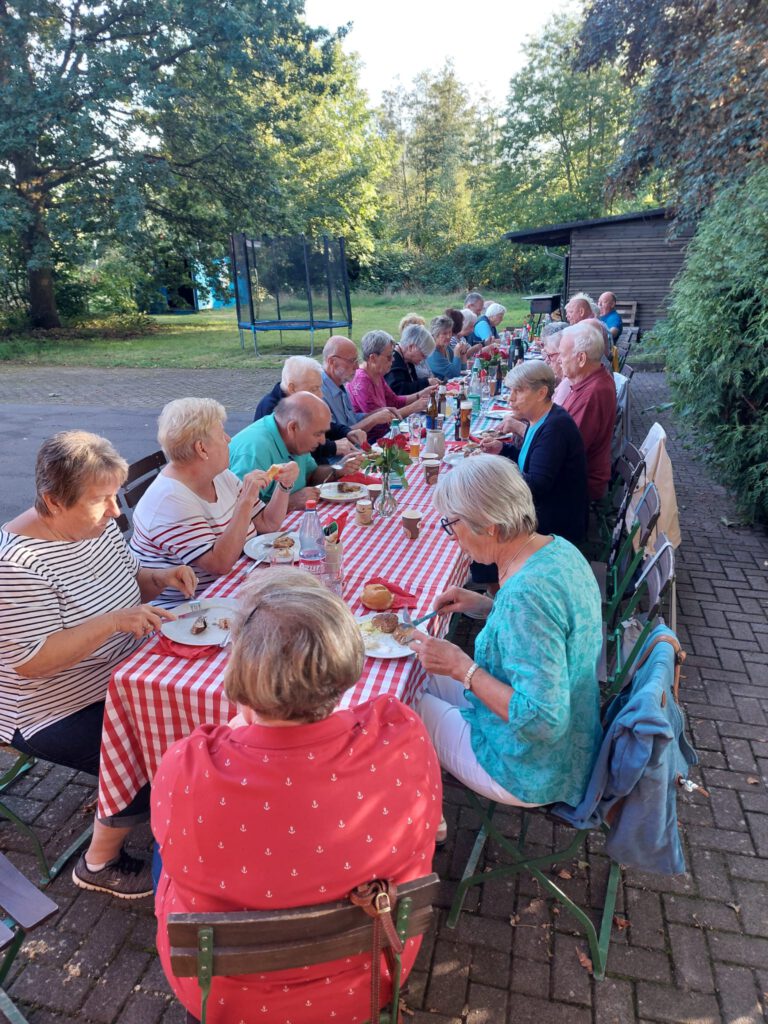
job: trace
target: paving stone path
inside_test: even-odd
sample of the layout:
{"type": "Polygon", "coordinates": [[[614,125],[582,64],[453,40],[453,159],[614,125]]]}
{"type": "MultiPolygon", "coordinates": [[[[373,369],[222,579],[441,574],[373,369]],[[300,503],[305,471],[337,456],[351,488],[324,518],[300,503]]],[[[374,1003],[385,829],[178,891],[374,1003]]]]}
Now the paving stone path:
{"type": "MultiPolygon", "coordinates": [[[[768,539],[764,532],[739,526],[732,502],[680,434],[669,410],[661,409],[668,397],[662,374],[646,373],[634,377],[634,438],[641,439],[655,418],[667,428],[682,521],[683,543],[678,555],[679,636],[688,653],[681,691],[702,762],[698,776],[712,795],[679,799],[679,811],[690,874],[672,878],[625,871],[617,911],[624,927],[614,929],[606,982],[595,983],[579,962],[587,943],[564,914],[554,914],[529,880],[508,887],[501,881],[472,896],[455,932],[445,926],[445,908],[473,837],[474,820],[457,791],[447,792],[450,839],[434,865],[445,882],[441,909],[410,980],[408,1001],[415,1024],[603,1024],[647,1021],[746,1024],[764,1020],[768,991],[768,580],[768,539]]],[[[154,921],[149,899],[134,906],[75,889],[66,872],[48,890],[62,909],[49,924],[35,932],[21,952],[8,987],[33,1024],[157,1024],[182,1024],[184,1015],[170,995],[154,952],[154,921]]],[[[209,392],[245,414],[275,376],[257,380],[226,372],[13,370],[0,376],[0,417],[12,404],[17,422],[24,402],[39,408],[57,402],[43,390],[64,392],[53,380],[66,378],[66,405],[81,407],[84,427],[93,421],[88,407],[158,409],[170,396],[209,392]]],[[[13,787],[9,802],[34,824],[50,852],[61,848],[88,820],[82,806],[94,796],[92,779],[40,764],[13,787]]],[[[587,854],[588,870],[576,862],[567,889],[597,907],[605,863],[596,840],[587,854]]],[[[27,845],[8,825],[0,825],[0,847],[34,878],[34,863],[27,845]]],[[[546,845],[551,827],[537,820],[533,836],[546,845]]],[[[149,842],[145,831],[133,844],[140,850],[149,842]]],[[[515,815],[507,815],[508,829],[515,830],[515,815]]]]}

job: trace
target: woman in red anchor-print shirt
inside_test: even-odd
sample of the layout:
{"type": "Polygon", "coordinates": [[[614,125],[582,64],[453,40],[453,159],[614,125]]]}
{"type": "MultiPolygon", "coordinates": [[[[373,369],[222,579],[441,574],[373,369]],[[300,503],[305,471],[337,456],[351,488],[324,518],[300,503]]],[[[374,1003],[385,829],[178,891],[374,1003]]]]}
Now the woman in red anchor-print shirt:
{"type": "MultiPolygon", "coordinates": [[[[421,719],[396,699],[384,697],[332,715],[340,695],[359,678],[365,656],[359,631],[347,607],[304,572],[272,569],[253,577],[242,596],[242,611],[225,680],[226,694],[238,704],[239,716],[228,726],[203,726],[167,750],[153,783],[151,824],[160,847],[163,869],[157,893],[158,945],[166,974],[181,1002],[198,1018],[201,1000],[196,980],[173,978],[168,964],[167,917],[169,913],[285,908],[339,900],[357,885],[378,875],[402,883],[430,872],[441,808],[440,768],[421,719]]],[[[361,1022],[369,1017],[370,955],[364,955],[298,970],[214,980],[208,1004],[208,1024],[307,1024],[361,1022]]],[[[402,960],[407,977],[420,943],[410,939],[402,960]]],[[[390,998],[389,986],[383,985],[382,1006],[390,998]]]]}

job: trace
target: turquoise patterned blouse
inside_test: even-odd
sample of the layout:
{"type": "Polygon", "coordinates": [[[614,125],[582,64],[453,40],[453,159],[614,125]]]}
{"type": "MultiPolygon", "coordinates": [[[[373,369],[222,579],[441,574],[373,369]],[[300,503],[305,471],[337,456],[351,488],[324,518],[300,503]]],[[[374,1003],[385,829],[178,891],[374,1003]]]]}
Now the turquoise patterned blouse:
{"type": "Polygon", "coordinates": [[[471,743],[479,763],[500,785],[525,802],[540,804],[562,801],[575,806],[582,799],[601,740],[597,667],[602,638],[599,588],[588,563],[576,548],[560,537],[533,554],[499,590],[485,626],[476,639],[475,658],[478,665],[497,679],[510,685],[509,722],[505,722],[470,693],[466,695],[472,707],[461,712],[471,727],[471,743]]]}

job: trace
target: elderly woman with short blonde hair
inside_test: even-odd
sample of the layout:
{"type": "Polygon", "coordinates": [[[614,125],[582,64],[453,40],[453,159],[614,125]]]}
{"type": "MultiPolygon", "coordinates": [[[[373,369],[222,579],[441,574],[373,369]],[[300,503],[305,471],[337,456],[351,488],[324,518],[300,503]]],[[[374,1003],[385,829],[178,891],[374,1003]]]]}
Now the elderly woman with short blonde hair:
{"type": "Polygon", "coordinates": [[[429,675],[418,709],[444,767],[476,792],[497,801],[521,807],[561,801],[577,805],[583,795],[600,742],[599,695],[596,668],[602,638],[600,593],[588,563],[571,544],[559,537],[547,537],[537,531],[534,503],[527,485],[511,462],[488,454],[470,458],[440,478],[433,499],[443,527],[466,554],[479,563],[497,563],[501,586],[494,599],[454,586],[436,599],[434,607],[444,612],[465,612],[488,620],[475,641],[474,659],[451,642],[416,633],[410,643],[429,675]]]}
{"type": "Polygon", "coordinates": [[[466,355],[469,346],[463,342],[459,342],[454,350],[450,347],[454,331],[454,319],[448,315],[442,315],[432,319],[429,329],[435,344],[435,349],[427,360],[430,369],[439,380],[444,381],[460,376],[466,369],[466,355]]]}
{"type": "MultiPolygon", "coordinates": [[[[225,693],[240,711],[230,725],[202,726],[170,748],[163,757],[153,784],[152,824],[163,864],[156,900],[159,954],[170,984],[193,1018],[200,1017],[200,990],[195,978],[175,978],[170,966],[166,919],[170,913],[274,910],[344,900],[355,886],[377,876],[401,884],[430,872],[442,796],[439,763],[419,716],[394,698],[385,696],[332,713],[345,691],[357,682],[366,656],[359,629],[346,605],[305,573],[294,569],[272,569],[254,574],[240,593],[241,610],[233,630],[234,646],[224,679],[225,693]]],[[[225,1024],[253,1017],[253,1007],[268,1006],[270,1019],[305,1024],[328,1020],[370,1019],[370,952],[353,957],[272,974],[214,978],[207,1013],[208,1024],[225,1024]]],[[[403,958],[406,977],[412,966],[421,940],[408,940],[403,958]]],[[[391,982],[382,970],[381,1006],[391,997],[391,982]]]]}
{"type": "MultiPolygon", "coordinates": [[[[45,441],[37,454],[35,505],[4,525],[0,531],[0,739],[24,753],[92,775],[98,775],[105,696],[112,670],[171,614],[147,604],[165,589],[177,588],[180,598],[191,596],[196,581],[187,567],[143,569],[126,545],[115,521],[121,512],[116,496],[126,477],[128,465],[105,438],[78,430],[59,433],[45,441]]],[[[148,790],[146,786],[118,816],[94,823],[93,841],[74,867],[73,880],[80,887],[131,900],[152,892],[149,865],[126,854],[122,847],[133,823],[148,818],[148,790]]]]}
{"type": "MultiPolygon", "coordinates": [[[[273,468],[277,484],[267,506],[259,499],[259,492],[268,486],[272,478],[264,471],[254,469],[241,480],[229,469],[229,437],[224,428],[225,408],[214,399],[187,397],[170,402],[163,408],[158,421],[158,440],[169,462],[141,498],[134,512],[131,546],[143,565],[158,568],[187,565],[194,569],[198,578],[196,595],[219,576],[228,572],[242,553],[246,540],[254,534],[278,531],[288,509],[288,498],[299,468],[294,461],[273,468]]],[[[181,599],[176,592],[163,591],[158,603],[170,608],[181,599]]]]}

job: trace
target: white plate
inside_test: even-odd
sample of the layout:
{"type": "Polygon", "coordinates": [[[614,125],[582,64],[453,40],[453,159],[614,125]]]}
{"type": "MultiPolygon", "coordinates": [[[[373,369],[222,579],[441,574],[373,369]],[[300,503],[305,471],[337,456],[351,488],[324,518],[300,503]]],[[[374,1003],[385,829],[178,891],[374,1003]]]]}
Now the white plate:
{"type": "Polygon", "coordinates": [[[447,452],[443,459],[444,463],[450,466],[460,465],[464,460],[463,449],[447,452]]]}
{"type": "MultiPolygon", "coordinates": [[[[398,643],[391,634],[377,632],[373,634],[362,633],[366,646],[366,656],[379,659],[397,659],[407,657],[415,653],[411,647],[398,643]],[[375,637],[375,643],[370,640],[369,636],[375,637]]],[[[383,613],[377,612],[362,616],[356,616],[357,621],[361,623],[372,619],[377,615],[383,613]]]]}
{"type": "Polygon", "coordinates": [[[355,502],[359,500],[368,498],[368,490],[366,486],[361,484],[355,484],[355,490],[348,492],[339,492],[339,483],[333,482],[321,485],[319,495],[321,499],[332,502],[355,502]]]}
{"type": "Polygon", "coordinates": [[[504,419],[510,413],[498,412],[487,412],[481,418],[492,420],[496,420],[500,421],[504,419]]]}
{"type": "MultiPolygon", "coordinates": [[[[161,633],[173,641],[194,646],[205,646],[221,644],[225,639],[228,631],[214,625],[214,620],[224,617],[232,621],[239,605],[235,598],[218,598],[204,599],[200,601],[200,610],[187,618],[164,621],[160,627],[161,633]],[[204,632],[193,636],[191,629],[197,618],[202,615],[208,619],[208,626],[204,632]]],[[[190,603],[186,602],[170,610],[179,617],[190,612],[190,603]]]]}
{"type": "Polygon", "coordinates": [[[286,534],[294,539],[294,560],[298,558],[299,550],[299,535],[298,531],[279,531],[273,533],[263,534],[252,537],[246,541],[243,551],[250,558],[257,562],[270,561],[270,550],[275,539],[286,534]]]}

